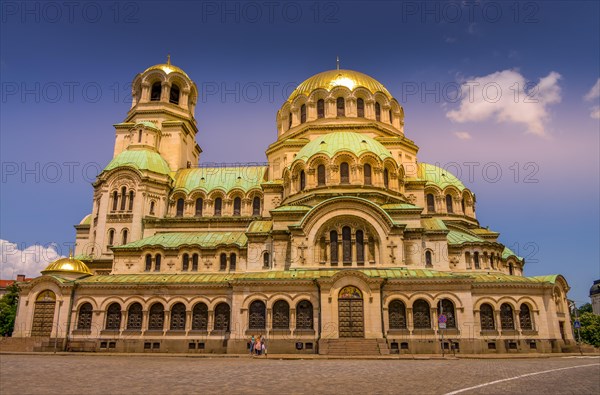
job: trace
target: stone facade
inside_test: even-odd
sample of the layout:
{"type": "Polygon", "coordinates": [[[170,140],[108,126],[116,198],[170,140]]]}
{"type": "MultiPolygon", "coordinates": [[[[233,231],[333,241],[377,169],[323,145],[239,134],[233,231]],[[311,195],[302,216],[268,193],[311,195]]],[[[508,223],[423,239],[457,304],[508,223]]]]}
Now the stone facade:
{"type": "Polygon", "coordinates": [[[123,123],[117,124],[114,157],[95,182],[92,212],[76,226],[76,257],[51,264],[40,277],[23,286],[14,337],[44,336],[62,339],[65,348],[103,351],[243,353],[251,335],[265,335],[271,353],[304,353],[327,352],[328,342],[340,339],[376,339],[380,352],[436,353],[443,347],[466,353],[509,352],[559,352],[573,343],[566,297],[569,287],[563,276],[523,277],[524,260],[498,241],[499,233],[478,226],[475,195],[447,170],[417,161],[418,146],[404,134],[404,110],[383,85],[367,75],[347,70],[334,70],[318,74],[301,83],[277,113],[278,139],[266,149],[267,164],[207,167],[198,164],[201,148],[195,143],[197,87],[184,71],[168,63],[150,67],[133,80],[133,104],[123,123]]]}

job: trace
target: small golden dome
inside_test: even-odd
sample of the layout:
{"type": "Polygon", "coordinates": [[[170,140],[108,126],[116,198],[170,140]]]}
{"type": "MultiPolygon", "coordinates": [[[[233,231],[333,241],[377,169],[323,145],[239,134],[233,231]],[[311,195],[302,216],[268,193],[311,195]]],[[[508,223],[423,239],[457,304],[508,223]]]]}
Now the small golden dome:
{"type": "Polygon", "coordinates": [[[72,256],[68,258],[62,258],[55,261],[49,264],[41,273],[44,274],[60,273],[67,274],[74,274],[91,275],[93,274],[87,266],[86,264],[79,260],[75,259],[72,256]]]}
{"type": "Polygon", "coordinates": [[[288,99],[289,102],[293,101],[297,96],[302,95],[308,96],[313,91],[317,89],[323,89],[329,91],[338,86],[344,86],[351,90],[361,87],[365,88],[372,93],[380,92],[385,95],[389,100],[393,98],[389,91],[378,81],[367,75],[356,71],[350,70],[336,69],[323,72],[315,75],[302,82],[291,94],[288,99]]]}
{"type": "Polygon", "coordinates": [[[164,71],[167,75],[174,72],[177,72],[182,74],[189,79],[190,77],[180,68],[171,64],[170,59],[170,54],[167,58],[167,63],[158,64],[150,67],[145,70],[144,73],[145,73],[152,70],[160,70],[164,71]]]}

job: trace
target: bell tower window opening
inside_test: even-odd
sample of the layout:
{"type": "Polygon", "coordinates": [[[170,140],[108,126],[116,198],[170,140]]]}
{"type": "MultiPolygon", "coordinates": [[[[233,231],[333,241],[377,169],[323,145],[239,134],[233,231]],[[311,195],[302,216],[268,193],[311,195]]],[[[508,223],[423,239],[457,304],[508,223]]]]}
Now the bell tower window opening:
{"type": "Polygon", "coordinates": [[[236,216],[240,216],[241,214],[241,199],[240,197],[236,197],[235,199],[234,197],[234,202],[233,215],[236,216]]]}
{"type": "Polygon", "coordinates": [[[326,181],[325,166],[321,164],[317,168],[317,176],[318,186],[322,186],[326,185],[326,181]]]}
{"type": "Polygon", "coordinates": [[[161,260],[162,258],[161,254],[156,254],[155,259],[155,271],[160,271],[161,264],[161,260]]]}
{"type": "Polygon", "coordinates": [[[145,257],[145,271],[151,271],[152,263],[152,256],[149,254],[148,253],[145,257]]]}
{"type": "Polygon", "coordinates": [[[235,253],[231,253],[233,254],[230,254],[230,271],[236,271],[237,257],[235,253]]]}
{"type": "Polygon", "coordinates": [[[176,203],[176,217],[182,217],[184,212],[184,200],[183,198],[179,198],[176,203]]]}
{"type": "Polygon", "coordinates": [[[128,230],[126,229],[124,229],[122,235],[122,245],[123,245],[127,244],[128,234],[128,230]]]}
{"type": "Polygon", "coordinates": [[[387,189],[388,187],[389,189],[389,171],[386,169],[384,169],[383,174],[384,187],[387,189]]]}
{"type": "Polygon", "coordinates": [[[362,98],[358,98],[357,101],[357,117],[363,117],[365,116],[364,109],[364,101],[362,98]]]}
{"type": "Polygon", "coordinates": [[[116,191],[114,191],[112,195],[113,200],[112,211],[117,211],[118,205],[118,192],[116,191]]]}
{"type": "Polygon", "coordinates": [[[293,113],[289,112],[288,117],[288,129],[291,129],[292,125],[292,114],[293,113]]]}
{"type": "Polygon", "coordinates": [[[479,252],[474,252],[473,259],[474,257],[474,263],[475,269],[480,269],[480,263],[479,256],[479,252]]]}
{"type": "Polygon", "coordinates": [[[377,101],[375,104],[375,113],[376,119],[377,121],[381,121],[381,106],[377,101]]]}
{"type": "Polygon", "coordinates": [[[307,105],[303,104],[300,109],[300,123],[305,123],[306,121],[306,106],[307,105]]]}
{"type": "Polygon", "coordinates": [[[306,178],[304,170],[303,169],[300,173],[299,178],[299,190],[302,191],[305,189],[306,185],[306,178]]]}
{"type": "Polygon", "coordinates": [[[325,114],[325,108],[324,104],[325,104],[323,99],[319,99],[317,102],[317,118],[324,118],[325,114]]]}
{"type": "Polygon", "coordinates": [[[128,211],[132,211],[133,210],[134,196],[134,191],[130,191],[129,194],[129,206],[128,211]]]}
{"type": "Polygon", "coordinates": [[[122,187],[121,194],[121,200],[120,209],[121,211],[125,211],[126,205],[126,199],[127,195],[126,191],[126,187],[122,187]]]}
{"type": "Polygon", "coordinates": [[[152,85],[151,92],[151,96],[150,100],[153,101],[160,101],[161,98],[162,88],[161,82],[156,82],[152,85]]]}
{"type": "Polygon", "coordinates": [[[428,213],[435,213],[435,203],[433,194],[429,193],[431,194],[427,194],[426,199],[428,213]]]}
{"type": "Polygon", "coordinates": [[[142,132],[141,128],[138,132],[138,143],[141,143],[142,139],[142,132]]]}
{"type": "Polygon", "coordinates": [[[109,247],[113,245],[114,241],[114,235],[115,231],[112,229],[110,231],[109,229],[108,245],[109,247]]]}
{"type": "Polygon", "coordinates": [[[155,202],[153,201],[151,201],[150,206],[150,212],[149,212],[152,216],[155,212],[155,202]]]}
{"type": "Polygon", "coordinates": [[[342,240],[343,260],[343,264],[352,264],[352,253],[351,232],[351,228],[345,225],[342,229],[342,240]]]}
{"type": "Polygon", "coordinates": [[[186,254],[183,254],[182,261],[182,271],[188,271],[189,267],[189,256],[186,252],[186,254]]]}
{"type": "Polygon", "coordinates": [[[252,208],[253,206],[253,216],[260,216],[261,214],[261,202],[260,197],[256,196],[253,199],[252,208]]]}
{"type": "Polygon", "coordinates": [[[199,255],[197,254],[193,254],[192,259],[192,268],[191,270],[195,272],[196,271],[198,271],[199,255]]]}
{"type": "Polygon", "coordinates": [[[372,179],[371,170],[372,172],[371,165],[369,164],[365,164],[363,170],[364,180],[364,184],[367,185],[372,185],[372,179]]]}
{"type": "Polygon", "coordinates": [[[214,216],[217,217],[221,216],[222,212],[222,200],[219,196],[219,198],[216,198],[214,202],[214,216]]]}
{"type": "Polygon", "coordinates": [[[195,214],[197,217],[201,217],[202,215],[203,203],[203,199],[201,198],[197,198],[195,204],[195,214]]]}
{"type": "Polygon", "coordinates": [[[393,122],[393,115],[392,110],[389,110],[388,115],[389,113],[389,121],[391,125],[393,122]]]}
{"type": "Polygon", "coordinates": [[[221,253],[223,254],[220,254],[220,271],[226,271],[227,267],[227,256],[225,253],[221,253]]]}
{"type": "Polygon", "coordinates": [[[333,230],[330,233],[330,250],[331,264],[333,265],[337,265],[338,263],[338,235],[337,231],[333,230]]]}
{"type": "Polygon", "coordinates": [[[362,230],[357,230],[355,235],[356,241],[356,254],[357,264],[361,265],[364,264],[365,259],[364,258],[364,234],[362,230]]]}
{"type": "Polygon", "coordinates": [[[342,162],[340,165],[340,180],[341,184],[349,184],[349,166],[347,162],[342,162]]]}
{"type": "Polygon", "coordinates": [[[447,194],[446,197],[446,207],[448,215],[453,213],[453,207],[452,196],[449,194],[447,194]]]}
{"type": "Polygon", "coordinates": [[[180,90],[178,86],[174,84],[173,84],[170,89],[170,93],[169,102],[173,104],[179,104],[180,94],[180,90]]]}
{"type": "Polygon", "coordinates": [[[425,254],[425,265],[428,269],[429,268],[433,267],[432,260],[432,255],[431,251],[426,251],[425,254]]]}
{"type": "Polygon", "coordinates": [[[336,101],[337,115],[339,117],[344,117],[345,115],[345,101],[343,97],[338,97],[336,101]]]}

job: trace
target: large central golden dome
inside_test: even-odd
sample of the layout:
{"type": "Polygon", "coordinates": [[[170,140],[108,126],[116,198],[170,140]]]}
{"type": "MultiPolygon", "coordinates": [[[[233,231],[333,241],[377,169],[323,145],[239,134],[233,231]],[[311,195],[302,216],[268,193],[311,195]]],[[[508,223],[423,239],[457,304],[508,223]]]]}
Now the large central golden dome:
{"type": "Polygon", "coordinates": [[[386,88],[380,82],[365,74],[351,70],[336,69],[319,73],[309,78],[300,84],[291,94],[288,99],[291,103],[298,95],[304,95],[308,96],[313,91],[317,89],[324,89],[329,91],[338,86],[348,87],[351,91],[359,87],[365,88],[372,93],[380,92],[392,100],[392,96],[386,88]]]}

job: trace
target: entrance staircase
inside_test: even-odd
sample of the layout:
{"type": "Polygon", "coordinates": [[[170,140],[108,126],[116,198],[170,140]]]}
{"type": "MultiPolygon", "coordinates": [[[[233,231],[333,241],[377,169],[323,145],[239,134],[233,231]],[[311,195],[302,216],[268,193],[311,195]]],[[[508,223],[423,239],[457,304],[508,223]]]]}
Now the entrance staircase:
{"type": "Polygon", "coordinates": [[[386,339],[343,338],[338,339],[322,339],[319,343],[319,354],[325,355],[346,356],[371,356],[386,355],[390,354],[387,344],[386,339]]]}

